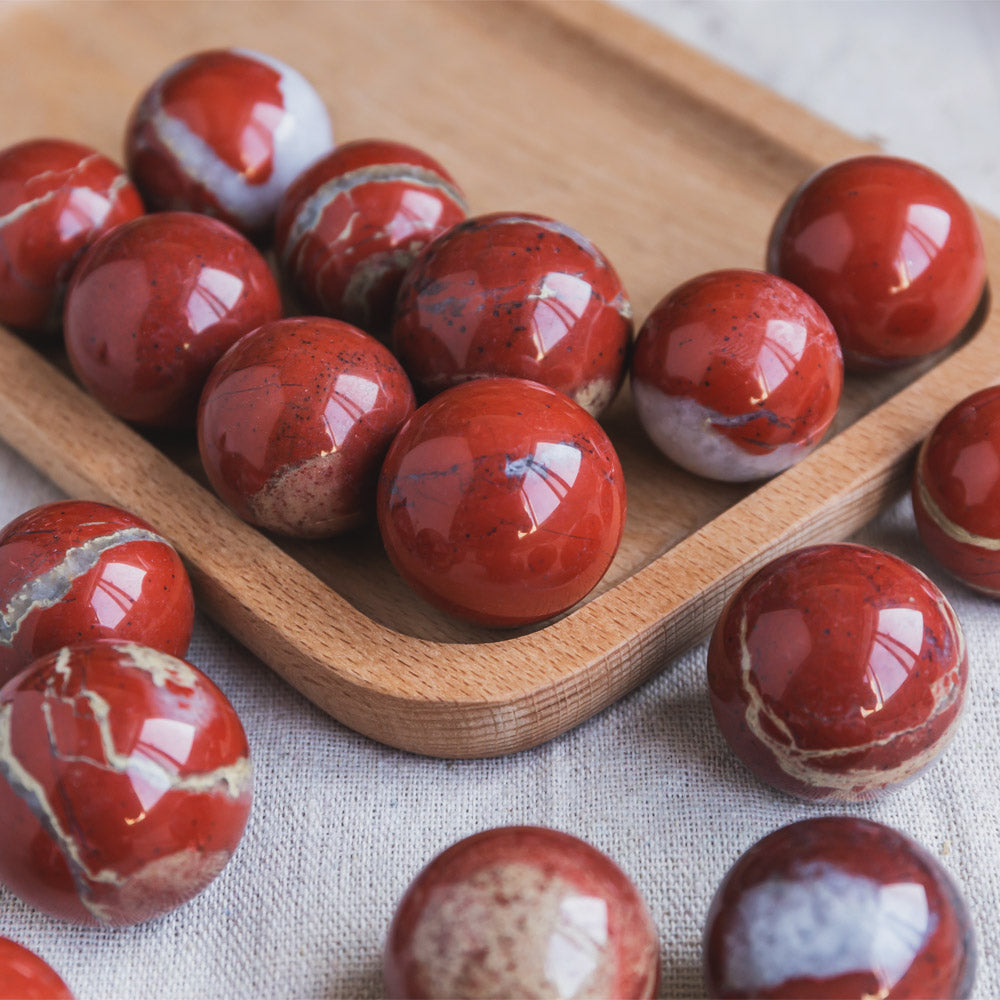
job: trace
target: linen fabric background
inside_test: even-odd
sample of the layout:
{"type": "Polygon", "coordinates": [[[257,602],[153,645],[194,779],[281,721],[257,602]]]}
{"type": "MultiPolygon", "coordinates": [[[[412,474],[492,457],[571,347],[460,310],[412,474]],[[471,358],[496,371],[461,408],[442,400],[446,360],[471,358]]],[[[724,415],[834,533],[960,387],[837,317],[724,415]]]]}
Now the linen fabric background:
{"type": "MultiPolygon", "coordinates": [[[[953,602],[966,632],[971,665],[966,715],[945,757],[917,781],[875,803],[840,808],[799,803],[762,786],[733,758],[714,725],[704,686],[705,645],[666,665],[662,675],[593,720],[541,747],[507,759],[461,762],[424,759],[380,746],[330,720],[215,626],[200,618],[188,656],[226,692],[246,724],[255,766],[256,800],[244,842],[230,866],[206,892],[185,907],[148,925],[116,930],[77,928],[54,922],[0,889],[0,932],[39,952],[60,972],[79,999],[120,997],[199,998],[379,997],[381,949],[396,902],[420,867],[453,841],[487,827],[520,823],[551,826],[580,836],[612,856],[632,877],[650,905],[661,936],[664,997],[701,997],[700,944],[703,920],[716,885],[737,856],[767,832],[803,817],[847,813],[887,823],[919,841],[946,866],[965,892],[977,930],[980,957],[975,996],[1000,998],[1000,784],[1000,604],[975,595],[937,570],[918,543],[907,498],[858,535],[858,540],[896,553],[930,574],[953,602]]],[[[936,166],[974,200],[1000,215],[1000,6],[995,3],[632,3],[628,5],[711,54],[892,151],[936,166]]],[[[0,443],[0,523],[61,494],[29,465],[0,443]]]]}

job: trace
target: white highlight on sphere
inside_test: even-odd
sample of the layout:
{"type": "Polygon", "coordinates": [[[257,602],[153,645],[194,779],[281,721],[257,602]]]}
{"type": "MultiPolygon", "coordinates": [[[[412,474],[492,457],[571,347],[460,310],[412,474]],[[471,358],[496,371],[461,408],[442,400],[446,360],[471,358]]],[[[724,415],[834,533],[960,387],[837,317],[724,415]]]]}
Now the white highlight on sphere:
{"type": "Polygon", "coordinates": [[[890,989],[905,974],[935,928],[936,919],[931,912],[924,887],[917,883],[884,884],[822,862],[804,865],[793,879],[772,879],[747,890],[736,904],[732,924],[725,940],[725,989],[751,993],[802,978],[825,980],[853,973],[875,973],[882,988],[890,989]]]}

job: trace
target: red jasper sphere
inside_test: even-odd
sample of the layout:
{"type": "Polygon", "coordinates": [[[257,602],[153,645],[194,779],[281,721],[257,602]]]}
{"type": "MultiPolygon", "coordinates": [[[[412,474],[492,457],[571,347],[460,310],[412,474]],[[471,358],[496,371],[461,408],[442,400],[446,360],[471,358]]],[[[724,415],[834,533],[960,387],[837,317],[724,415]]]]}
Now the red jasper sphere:
{"type": "Polygon", "coordinates": [[[953,340],[969,322],[983,294],[986,276],[984,251],[978,224],[970,207],[945,179],[922,165],[893,157],[879,155],[858,157],[834,163],[811,177],[790,197],[777,218],[769,239],[768,268],[800,286],[820,304],[838,332],[848,368],[862,370],[898,366],[939,350],[953,340]]]}
{"type": "Polygon", "coordinates": [[[199,410],[198,433],[203,466],[216,492],[246,521],[278,533],[300,537],[321,537],[340,533],[374,518],[375,491],[381,463],[393,438],[416,404],[406,374],[387,348],[361,330],[332,319],[309,317],[280,320],[261,326],[232,347],[215,367],[206,385],[199,410]]]}
{"type": "Polygon", "coordinates": [[[381,140],[360,140],[342,145],[307,170],[289,187],[278,208],[274,244],[283,269],[307,306],[317,312],[339,318],[381,338],[388,338],[396,295],[405,270],[428,242],[466,217],[465,199],[452,178],[436,160],[409,145],[381,140]]]}
{"type": "Polygon", "coordinates": [[[450,389],[423,405],[404,425],[389,450],[380,477],[377,504],[378,518],[385,549],[402,577],[427,600],[452,615],[487,626],[519,626],[558,615],[584,597],[597,584],[613,560],[622,536],[626,506],[624,476],[613,445],[595,419],[561,393],[524,379],[477,379],[450,389]]]}
{"type": "Polygon", "coordinates": [[[149,920],[181,905],[203,890],[222,870],[240,842],[251,806],[251,771],[245,734],[232,706],[208,678],[190,664],[142,645],[105,641],[64,648],[35,662],[0,691],[0,880],[23,901],[57,918],[84,924],[125,925],[149,920]]]}
{"type": "Polygon", "coordinates": [[[269,56],[243,49],[229,48],[196,53],[167,68],[144,93],[132,113],[127,126],[125,148],[128,169],[152,210],[191,210],[212,215],[253,237],[267,235],[282,193],[300,172],[331,149],[333,141],[329,117],[320,96],[298,71],[269,56]]]}
{"type": "Polygon", "coordinates": [[[696,277],[671,292],[656,306],[640,330],[631,366],[631,383],[636,414],[653,443],[674,462],[699,475],[719,480],[744,481],[765,477],[784,470],[807,455],[819,443],[835,416],[843,384],[843,364],[835,330],[812,298],[781,278],[752,270],[724,270],[696,277]]]}
{"type": "Polygon", "coordinates": [[[83,257],[71,281],[66,301],[64,332],[68,357],[80,381],[109,411],[126,420],[153,427],[188,427],[194,425],[200,392],[214,363],[243,333],[282,315],[278,287],[263,257],[243,236],[221,222],[191,213],[170,212],[142,217],[117,228],[93,245],[83,257]]]}
{"type": "Polygon", "coordinates": [[[41,656],[66,645],[103,638],[132,640],[177,656],[184,655],[193,631],[194,604],[190,582],[181,560],[171,545],[143,520],[117,507],[82,500],[65,500],[42,505],[19,516],[0,531],[0,685],[41,656]]]}
{"type": "Polygon", "coordinates": [[[389,998],[422,998],[559,997],[568,1000],[596,997],[642,1000],[656,996],[659,973],[658,936],[645,902],[627,876],[605,855],[577,837],[545,828],[507,827],[486,831],[457,842],[428,864],[408,888],[397,909],[389,931],[384,960],[384,981],[389,998]]]}
{"type": "Polygon", "coordinates": [[[912,486],[912,497],[916,523],[921,539],[937,561],[946,569],[968,585],[991,596],[1000,596],[1000,386],[993,386],[974,393],[956,405],[941,419],[923,445],[919,454],[912,486]]]}
{"type": "Polygon", "coordinates": [[[845,544],[805,547],[775,559],[745,582],[723,611],[712,637],[708,655],[709,695],[720,730],[738,757],[759,777],[775,787],[805,799],[856,800],[871,798],[890,786],[913,778],[939,755],[955,733],[967,681],[966,647],[958,620],[940,590],[918,570],[894,556],[862,546],[845,544]]]}
{"type": "Polygon", "coordinates": [[[612,400],[624,377],[632,329],[632,310],[618,275],[600,251],[577,231],[552,219],[526,214],[497,213],[470,219],[457,225],[429,245],[415,260],[400,286],[392,337],[393,347],[421,395],[427,396],[477,376],[510,376],[537,381],[564,392],[596,417],[612,400]]]}
{"type": "Polygon", "coordinates": [[[105,231],[144,213],[138,192],[120,166],[87,146],[59,139],[35,139],[0,150],[0,322],[25,332],[49,334],[59,330],[65,289],[71,273],[83,250],[105,231]]]}
{"type": "Polygon", "coordinates": [[[892,1000],[964,1000],[970,996],[976,967],[973,931],[965,904],[951,878],[934,857],[907,837],[881,824],[846,816],[807,819],[776,830],[746,851],[726,874],[712,902],[705,925],[703,953],[705,983],[709,997],[805,1000],[859,1000],[876,997],[892,1000]]]}
{"type": "Polygon", "coordinates": [[[0,999],[5,1000],[73,1000],[73,996],[59,975],[42,959],[30,950],[7,938],[0,938],[0,999]]]}

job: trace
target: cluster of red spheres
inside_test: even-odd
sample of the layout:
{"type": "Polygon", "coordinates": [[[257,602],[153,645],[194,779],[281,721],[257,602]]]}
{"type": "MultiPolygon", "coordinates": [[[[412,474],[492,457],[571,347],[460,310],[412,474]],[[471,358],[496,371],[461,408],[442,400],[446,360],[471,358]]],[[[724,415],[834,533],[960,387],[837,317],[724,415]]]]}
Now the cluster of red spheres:
{"type": "Polygon", "coordinates": [[[822,440],[838,408],[844,368],[854,371],[899,367],[946,348],[968,327],[985,293],[986,267],[982,238],[973,210],[944,178],[920,164],[889,156],[861,156],[834,163],[807,179],[784,204],[767,241],[767,273],[747,270],[722,271],[696,277],[670,292],[654,309],[639,332],[631,372],[636,413],[649,438],[670,460],[699,475],[720,480],[752,480],[774,475],[806,456],[822,440]]]}
{"type": "MultiPolygon", "coordinates": [[[[193,54],[164,71],[137,101],[125,132],[126,173],[96,154],[54,139],[23,143],[0,156],[0,209],[19,223],[0,231],[7,267],[0,271],[0,319],[31,335],[61,313],[66,353],[79,381],[113,414],[143,427],[196,427],[209,483],[237,514],[266,531],[322,539],[377,521],[390,559],[422,595],[447,612],[486,625],[544,622],[585,598],[613,558],[622,533],[618,515],[598,522],[562,477],[567,467],[593,464],[587,449],[560,458],[550,475],[539,453],[522,453],[503,427],[524,417],[519,395],[535,390],[508,380],[496,426],[467,428],[451,404],[436,412],[437,437],[420,445],[421,460],[434,467],[460,438],[469,475],[437,479],[432,491],[448,513],[432,531],[400,530],[398,490],[373,488],[391,442],[421,405],[468,382],[501,378],[549,386],[600,418],[630,372],[635,414],[653,443],[676,464],[700,476],[737,481],[774,476],[809,454],[828,431],[840,401],[845,357],[849,364],[895,364],[938,349],[959,334],[981,296],[986,270],[975,217],[951,186],[924,167],[886,157],[857,158],[822,170],[790,198],[771,233],[768,272],[734,269],[694,277],[664,296],[634,339],[630,299],[610,262],[585,236],[562,222],[530,213],[503,211],[467,218],[465,196],[447,169],[422,150],[386,139],[336,144],[323,99],[296,70],[260,53],[230,48],[193,54]],[[563,531],[581,528],[601,554],[597,560],[563,558],[531,504],[539,475],[558,504],[563,531]],[[476,479],[492,456],[506,455],[506,484],[523,498],[513,521],[508,501],[476,479]],[[462,552],[470,506],[477,508],[478,543],[437,583],[439,549],[462,552]],[[531,521],[530,558],[508,550],[509,525],[531,521]],[[281,283],[263,256],[273,241],[281,283]],[[475,577],[459,602],[446,592],[475,577]],[[560,598],[534,602],[536,584],[560,598]],[[316,313],[292,320],[299,307],[316,313]]],[[[534,412],[540,444],[572,442],[578,417],[550,406],[534,412]]]]}
{"type": "Polygon", "coordinates": [[[135,924],[168,912],[196,895],[218,875],[238,846],[249,815],[253,786],[246,738],[234,708],[208,678],[184,659],[193,627],[194,603],[189,578],[175,549],[145,521],[117,507],[88,501],[67,499],[29,510],[0,531],[0,816],[0,881],[24,901],[61,920],[104,925],[135,924]]]}
{"type": "MultiPolygon", "coordinates": [[[[696,473],[722,479],[747,479],[781,470],[807,453],[830,424],[840,386],[837,363],[858,371],[896,367],[944,349],[966,329],[984,295],[985,261],[975,215],[946,181],[920,165],[888,157],[861,157],[822,169],[792,194],[775,223],[767,248],[770,275],[725,271],[693,279],[662,300],[640,333],[632,375],[637,411],[650,437],[672,460],[696,473]],[[751,294],[776,296],[775,282],[813,318],[814,326],[760,308],[751,294]],[[813,439],[783,437],[825,408],[813,439]],[[811,340],[828,345],[825,384],[817,347],[806,349],[811,340]],[[706,288],[726,288],[726,298],[707,302],[706,288]],[[745,343],[761,345],[748,362],[745,343]],[[798,386],[798,412],[788,405],[798,386]],[[674,436],[686,419],[690,432],[674,436]]],[[[962,628],[942,591],[921,572],[897,557],[859,545],[825,544],[794,550],[772,560],[744,581],[723,608],[706,656],[708,696],[719,730],[736,756],[757,778],[781,792],[812,802],[847,803],[870,799],[912,780],[938,759],[953,737],[963,712],[969,666],[962,628]]],[[[735,862],[719,887],[706,918],[702,953],[705,986],[712,998],[887,997],[970,997],[975,969],[974,933],[961,893],[935,858],[896,830],[843,815],[802,821],[770,833],[735,862]]],[[[917,528],[929,552],[954,576],[985,594],[1000,594],[1000,519],[1000,390],[993,386],[969,396],[942,418],[920,451],[911,489],[917,528]]]]}
{"type": "MultiPolygon", "coordinates": [[[[986,263],[974,214],[947,181],[917,163],[876,155],[831,164],[792,193],[770,232],[766,271],[736,268],[694,276],[663,296],[634,337],[632,307],[619,275],[597,247],[564,222],[505,210],[471,217],[458,182],[428,153],[394,141],[367,139],[336,145],[324,101],[296,70],[260,53],[228,48],[195,54],[169,68],[139,97],[124,134],[127,172],[94,150],[58,139],[36,139],[0,151],[0,321],[39,342],[60,329],[76,377],[110,413],[144,428],[194,428],[209,484],[239,516],[270,533],[321,540],[374,521],[398,574],[437,610],[488,627],[525,627],[568,611],[595,587],[614,560],[626,523],[625,479],[614,446],[598,421],[629,376],[637,421],[666,458],[694,475],[737,482],[768,478],[808,456],[832,426],[848,370],[897,367],[947,347],[966,329],[983,296],[986,263]],[[264,255],[273,243],[278,278],[264,255]]],[[[152,918],[191,898],[221,871],[241,839],[252,799],[247,741],[232,705],[184,656],[193,624],[190,586],[176,552],[149,524],[111,507],[70,501],[27,513],[0,534],[0,877],[17,895],[51,915],[81,923],[128,924],[152,918]]],[[[858,546],[826,544],[782,555],[743,583],[721,615],[708,652],[708,694],[723,737],[757,777],[806,800],[863,800],[914,777],[942,753],[960,718],[967,678],[966,646],[954,613],[934,583],[897,558],[858,546]]],[[[704,933],[705,984],[715,996],[968,996],[975,961],[967,912],[951,880],[918,845],[880,825],[845,818],[809,820],[777,831],[746,852],[719,887],[704,933]]],[[[447,849],[418,876],[400,902],[385,951],[385,983],[390,996],[652,997],[659,986],[659,946],[651,915],[633,884],[610,859],[574,836],[516,826],[477,834],[447,849]]],[[[1000,389],[985,389],[952,410],[922,448],[912,488],[917,524],[928,548],[950,573],[988,594],[1000,594],[1000,389]]],[[[0,948],[0,985],[32,981],[40,996],[68,996],[57,975],[9,941],[0,948]]]]}
{"type": "MultiPolygon", "coordinates": [[[[65,211],[50,197],[33,218],[30,239],[19,228],[0,233],[41,257],[39,233],[52,233],[45,243],[52,287],[46,310],[61,312],[64,343],[74,374],[108,411],[143,428],[196,428],[202,465],[214,491],[241,517],[268,532],[302,538],[328,538],[373,522],[379,524],[390,560],[437,607],[474,622],[505,626],[532,624],[566,611],[592,590],[614,558],[625,520],[624,480],[614,447],[592,417],[604,412],[625,377],[633,329],[632,310],[621,281],[605,256],[583,235],[563,223],[534,214],[499,212],[466,220],[465,195],[441,163],[409,145],[387,140],[361,140],[335,146],[322,99],[297,72],[270,57],[239,49],[198,53],[169,68],[141,95],[125,131],[127,172],[81,171],[74,161],[64,183],[101,182],[108,189],[98,218],[70,245],[55,240],[65,229],[65,211]],[[444,477],[424,476],[419,496],[382,468],[391,442],[407,426],[408,439],[430,469],[455,467],[461,472],[444,477]],[[459,392],[453,403],[414,414],[417,404],[448,388],[505,379],[492,389],[482,387],[491,403],[471,425],[459,392]],[[417,506],[437,503],[439,515],[432,526],[417,506]],[[263,255],[273,239],[280,281],[263,255]],[[112,195],[132,209],[127,217],[111,213],[112,195]],[[429,551],[453,553],[449,565],[427,560],[429,551]],[[418,440],[433,417],[434,436],[418,440]]],[[[38,180],[52,175],[64,143],[27,143],[9,152],[21,185],[0,189],[0,207],[20,217],[36,206],[38,180]]],[[[0,271],[0,303],[39,283],[21,268],[0,271]]],[[[0,317],[31,336],[27,305],[0,317]]],[[[2,257],[18,261],[20,245],[5,246],[2,257]]]]}

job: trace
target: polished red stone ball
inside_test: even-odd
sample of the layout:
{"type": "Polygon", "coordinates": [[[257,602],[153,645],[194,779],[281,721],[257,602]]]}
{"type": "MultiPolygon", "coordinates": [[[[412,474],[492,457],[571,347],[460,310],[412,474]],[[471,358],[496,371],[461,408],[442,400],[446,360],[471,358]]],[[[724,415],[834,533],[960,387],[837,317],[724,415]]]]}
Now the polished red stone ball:
{"type": "Polygon", "coordinates": [[[64,323],[66,349],[74,371],[85,387],[110,411],[125,420],[152,427],[193,427],[200,393],[214,363],[243,334],[282,315],[278,287],[262,255],[242,235],[219,221],[191,213],[170,212],[146,216],[117,228],[90,247],[74,273],[67,296],[64,323]]]}
{"type": "Polygon", "coordinates": [[[703,961],[706,988],[710,998],[757,998],[761,1000],[860,1000],[877,997],[886,1000],[964,1000],[971,995],[976,964],[973,931],[965,904],[952,879],[934,857],[907,837],[882,824],[845,816],[808,819],[778,829],[747,850],[726,874],[710,906],[704,930],[703,961]]]}
{"type": "Polygon", "coordinates": [[[125,142],[127,168],[153,210],[189,210],[213,215],[254,238],[268,234],[280,197],[297,175],[330,150],[334,142],[328,113],[316,90],[297,70],[267,55],[243,49],[232,48],[197,52],[165,70],[141,97],[128,120],[125,142]]]}
{"type": "Polygon", "coordinates": [[[61,978],[44,960],[30,950],[7,938],[0,937],[0,997],[4,1000],[73,1000],[73,995],[61,978]]]}
{"type": "Polygon", "coordinates": [[[518,626],[545,620],[573,606],[597,584],[613,560],[622,536],[626,506],[624,476],[612,443],[595,419],[562,393],[530,381],[498,378],[473,380],[450,389],[423,405],[404,425],[389,450],[380,477],[377,504],[379,525],[386,551],[402,577],[427,600],[452,615],[487,626],[518,626]]]}
{"type": "Polygon", "coordinates": [[[395,434],[415,408],[414,394],[402,367],[383,345],[357,328],[334,319],[310,317],[279,320],[259,327],[231,348],[215,367],[205,387],[199,411],[198,432],[202,464],[217,494],[244,519],[267,530],[298,537],[321,537],[337,534],[374,519],[376,486],[382,461],[395,434]]]}
{"type": "Polygon", "coordinates": [[[1000,386],[993,386],[974,393],[959,403],[942,418],[924,443],[919,454],[912,486],[912,495],[916,524],[923,543],[942,566],[969,586],[992,596],[1000,596],[1000,386]]]}
{"type": "Polygon", "coordinates": [[[179,906],[204,889],[223,869],[240,842],[251,808],[251,771],[245,734],[232,706],[208,678],[190,664],[142,645],[104,641],[64,648],[35,662],[0,691],[0,880],[25,902],[55,917],[83,924],[124,925],[150,920],[179,906]]]}
{"type": "Polygon", "coordinates": [[[0,530],[0,685],[43,655],[66,645],[103,638],[130,640],[179,656],[186,652],[193,628],[194,606],[191,586],[185,569],[175,549],[145,521],[114,506],[79,500],[62,500],[31,509],[0,530]]]}
{"type": "Polygon", "coordinates": [[[535,380],[564,392],[596,417],[610,404],[624,377],[632,330],[632,310],[619,277],[603,254],[580,233],[552,219],[526,214],[497,213],[470,219],[457,225],[429,245],[415,260],[400,286],[392,335],[393,347],[422,397],[477,376],[508,376],[535,380]]]}
{"type": "Polygon", "coordinates": [[[341,145],[302,174],[291,185],[280,202],[275,226],[275,248],[283,269],[307,308],[345,321],[381,338],[388,338],[396,296],[405,270],[427,243],[466,217],[466,205],[462,192],[440,164],[422,151],[398,142],[368,139],[341,145]]]}
{"type": "Polygon", "coordinates": [[[65,291],[71,272],[85,248],[104,232],[144,213],[138,192],[119,165],[87,146],[59,139],[36,139],[17,144],[0,151],[0,322],[27,333],[51,334],[59,330],[65,291]]]}
{"type": "Polygon", "coordinates": [[[744,582],[725,608],[712,635],[708,656],[709,695],[718,725],[734,752],[758,777],[777,788],[808,800],[862,800],[916,776],[940,754],[956,732],[967,681],[966,645],[957,618],[940,590],[918,570],[894,556],[859,545],[815,545],[778,557],[744,582]]]}
{"type": "Polygon", "coordinates": [[[961,195],[941,176],[918,163],[875,154],[836,162],[815,174],[791,195],[779,214],[769,238],[768,269],[799,285],[821,305],[838,332],[848,368],[862,370],[899,366],[943,348],[961,332],[971,318],[983,294],[986,275],[983,245],[976,217],[961,195]]]}
{"type": "Polygon", "coordinates": [[[780,472],[806,456],[819,444],[837,412],[843,381],[843,364],[835,330],[817,304],[798,288],[780,278],[758,271],[733,269],[708,273],[686,282],[659,301],[639,332],[631,366],[631,383],[636,414],[653,443],[673,461],[697,475],[728,481],[750,481],[780,472]]]}
{"type": "Polygon", "coordinates": [[[557,997],[569,1000],[598,997],[640,1000],[656,996],[659,976],[659,940],[647,906],[631,881],[612,860],[584,841],[564,833],[538,827],[506,827],[486,831],[461,840],[439,855],[420,873],[404,894],[390,927],[384,960],[384,982],[389,998],[433,998],[557,997]]]}

